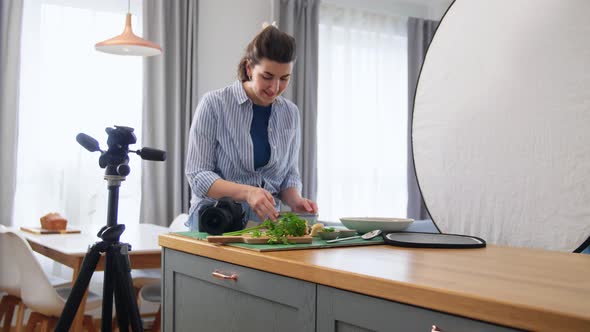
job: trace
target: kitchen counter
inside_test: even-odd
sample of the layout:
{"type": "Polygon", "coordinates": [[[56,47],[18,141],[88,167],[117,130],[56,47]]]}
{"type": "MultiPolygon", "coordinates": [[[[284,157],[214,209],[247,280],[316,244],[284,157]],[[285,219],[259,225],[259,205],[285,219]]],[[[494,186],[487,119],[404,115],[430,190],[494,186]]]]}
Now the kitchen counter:
{"type": "Polygon", "coordinates": [[[300,250],[262,253],[226,246],[221,246],[173,234],[159,236],[159,243],[164,248],[221,261],[369,296],[514,328],[539,331],[590,331],[590,256],[586,255],[490,245],[486,248],[461,250],[443,249],[420,249],[402,248],[384,245],[327,249],[300,250]]]}

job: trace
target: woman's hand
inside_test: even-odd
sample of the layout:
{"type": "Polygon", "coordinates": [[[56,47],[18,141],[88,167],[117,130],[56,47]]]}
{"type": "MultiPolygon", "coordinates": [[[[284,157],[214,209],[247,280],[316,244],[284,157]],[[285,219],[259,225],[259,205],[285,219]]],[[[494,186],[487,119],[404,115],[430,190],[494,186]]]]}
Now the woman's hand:
{"type": "Polygon", "coordinates": [[[246,201],[250,207],[258,216],[263,221],[268,218],[274,221],[278,218],[278,213],[275,209],[275,202],[273,196],[266,190],[262,188],[232,182],[221,179],[217,179],[211,186],[208,191],[207,195],[214,199],[219,199],[223,197],[229,197],[236,201],[246,201]]]}
{"type": "Polygon", "coordinates": [[[289,206],[293,212],[302,213],[318,213],[318,207],[316,203],[309,199],[301,197],[299,191],[295,188],[288,188],[281,192],[280,196],[283,202],[289,206]]]}
{"type": "Polygon", "coordinates": [[[263,221],[268,218],[274,221],[278,218],[278,213],[275,209],[275,202],[273,196],[266,190],[262,188],[256,187],[251,187],[247,195],[246,200],[251,209],[257,214],[261,221],[263,221]]]}
{"type": "Polygon", "coordinates": [[[311,200],[306,198],[300,198],[295,200],[292,204],[291,208],[294,212],[303,213],[317,213],[318,209],[317,204],[311,200]]]}

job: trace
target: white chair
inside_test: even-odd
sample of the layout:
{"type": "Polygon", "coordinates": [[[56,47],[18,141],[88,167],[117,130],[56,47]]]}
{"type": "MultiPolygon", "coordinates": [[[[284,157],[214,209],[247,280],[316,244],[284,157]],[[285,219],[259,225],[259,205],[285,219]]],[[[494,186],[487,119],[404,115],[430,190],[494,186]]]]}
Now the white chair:
{"type": "MultiPolygon", "coordinates": [[[[132,273],[133,283],[137,297],[139,294],[139,290],[144,286],[159,281],[161,274],[161,269],[145,269],[143,270],[133,270],[132,273]]],[[[188,218],[188,214],[182,213],[177,216],[168,227],[169,231],[172,232],[188,231],[188,228],[184,225],[188,218]]]]}
{"type": "Polygon", "coordinates": [[[152,332],[159,332],[161,325],[161,279],[153,283],[148,284],[141,288],[139,294],[139,298],[143,301],[151,302],[160,304],[157,311],[154,315],[154,320],[152,326],[150,330],[152,332]]]}
{"type": "Polygon", "coordinates": [[[4,320],[2,332],[6,332],[10,331],[13,318],[14,311],[18,306],[16,330],[21,332],[24,312],[24,304],[22,303],[20,289],[20,270],[14,256],[10,247],[6,233],[8,228],[0,224],[0,254],[2,255],[0,261],[0,292],[7,293],[2,298],[0,305],[0,321],[4,320]]]}
{"type": "MultiPolygon", "coordinates": [[[[155,277],[142,277],[134,278],[134,286],[138,292],[138,300],[156,303],[161,303],[161,270],[158,270],[158,275],[155,277]]],[[[185,213],[181,213],[172,222],[169,227],[170,232],[189,231],[185,224],[189,217],[189,215],[185,213]]],[[[156,332],[160,332],[161,312],[161,304],[155,314],[148,314],[143,316],[155,316],[151,331],[156,332]]]]}
{"type": "Polygon", "coordinates": [[[188,227],[184,224],[188,221],[189,215],[185,213],[182,213],[177,216],[172,222],[169,227],[170,232],[173,232],[188,231],[188,227]]]}
{"type": "MultiPolygon", "coordinates": [[[[10,330],[14,310],[18,307],[16,323],[16,332],[22,331],[24,313],[26,309],[21,300],[21,283],[19,262],[16,256],[8,253],[13,253],[8,239],[9,235],[4,235],[11,229],[0,224],[0,254],[4,254],[0,262],[0,293],[6,293],[2,298],[0,305],[0,321],[4,320],[3,328],[3,332],[11,331],[10,330]]],[[[62,278],[46,273],[52,287],[69,286],[70,282],[62,278]]]]}
{"type": "MultiPolygon", "coordinates": [[[[146,285],[152,284],[155,282],[159,282],[161,275],[161,269],[147,269],[141,270],[132,271],[133,283],[137,296],[139,296],[139,292],[142,287],[146,285]]],[[[188,218],[188,214],[182,213],[177,216],[168,227],[169,231],[172,232],[188,231],[188,228],[184,225],[188,218]]]]}
{"type": "MultiPolygon", "coordinates": [[[[62,287],[54,288],[45,274],[27,241],[16,233],[11,231],[6,231],[1,235],[4,237],[2,242],[9,246],[11,255],[18,263],[19,268],[20,290],[21,298],[26,307],[32,311],[26,326],[26,331],[34,331],[38,323],[42,323],[42,330],[48,330],[55,326],[71,291],[71,287],[62,287]]],[[[86,303],[86,309],[90,310],[101,306],[102,301],[99,295],[89,292],[86,303]]],[[[91,316],[84,316],[84,327],[89,331],[95,331],[91,316]]]]}

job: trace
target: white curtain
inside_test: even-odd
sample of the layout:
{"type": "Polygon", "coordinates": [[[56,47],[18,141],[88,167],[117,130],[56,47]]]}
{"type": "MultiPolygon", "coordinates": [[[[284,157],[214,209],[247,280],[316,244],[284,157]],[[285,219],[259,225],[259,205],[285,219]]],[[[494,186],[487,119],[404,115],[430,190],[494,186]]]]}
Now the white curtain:
{"type": "Polygon", "coordinates": [[[13,225],[12,217],[14,198],[16,187],[16,165],[18,129],[18,88],[20,64],[20,41],[23,3],[15,1],[0,1],[0,148],[2,152],[0,156],[0,177],[2,181],[2,189],[0,193],[0,225],[13,225]]]}
{"type": "Polygon", "coordinates": [[[335,221],[344,216],[386,217],[402,217],[406,216],[407,195],[407,18],[389,16],[323,4],[320,9],[319,44],[318,137],[318,203],[321,221],[335,221]]]}
{"type": "MultiPolygon", "coordinates": [[[[77,133],[84,132],[96,138],[103,149],[107,149],[105,127],[120,125],[134,127],[137,138],[141,138],[142,78],[142,58],[118,56],[96,52],[93,44],[122,33],[128,3],[119,1],[76,1],[26,0],[23,17],[18,150],[17,182],[14,215],[14,225],[38,225],[40,216],[50,212],[59,212],[69,220],[70,224],[106,224],[107,196],[107,184],[103,177],[105,171],[98,166],[99,153],[86,152],[75,140],[77,133]]],[[[119,203],[119,223],[139,223],[139,213],[141,168],[139,157],[130,155],[131,173],[121,185],[119,203]]],[[[135,0],[131,2],[133,30],[138,34],[142,32],[141,2],[135,0]]],[[[140,148],[139,140],[132,148],[140,148]]]]}

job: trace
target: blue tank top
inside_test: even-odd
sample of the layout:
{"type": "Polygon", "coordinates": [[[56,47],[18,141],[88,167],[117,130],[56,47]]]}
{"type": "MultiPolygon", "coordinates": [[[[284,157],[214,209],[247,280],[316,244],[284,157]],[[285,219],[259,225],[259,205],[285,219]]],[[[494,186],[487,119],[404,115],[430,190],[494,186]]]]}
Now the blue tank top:
{"type": "Polygon", "coordinates": [[[266,106],[260,106],[253,103],[253,116],[250,130],[250,134],[252,139],[254,151],[254,162],[255,170],[267,164],[270,159],[270,146],[268,138],[268,125],[272,107],[272,105],[266,106]]]}

